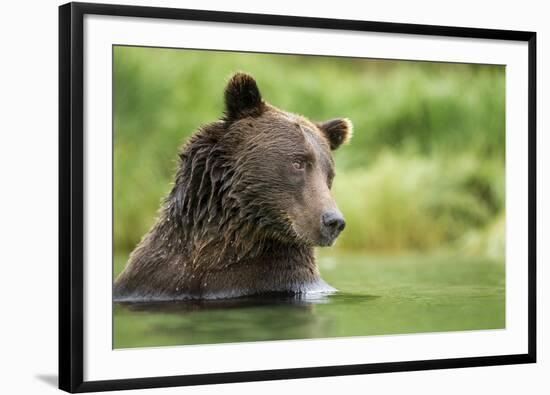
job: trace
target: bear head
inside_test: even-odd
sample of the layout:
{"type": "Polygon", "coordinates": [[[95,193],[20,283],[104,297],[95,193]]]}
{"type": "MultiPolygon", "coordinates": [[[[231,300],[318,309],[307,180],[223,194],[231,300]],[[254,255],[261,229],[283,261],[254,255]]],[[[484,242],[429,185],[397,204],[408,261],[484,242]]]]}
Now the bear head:
{"type": "Polygon", "coordinates": [[[331,246],[339,234],[344,229],[345,221],[331,193],[331,188],[335,173],[332,152],[351,139],[352,125],[348,119],[340,118],[322,122],[314,122],[302,116],[284,111],[264,102],[254,78],[246,74],[237,73],[230,80],[225,89],[225,103],[224,130],[216,142],[231,165],[224,164],[232,169],[232,184],[227,193],[236,201],[236,215],[245,218],[255,229],[258,235],[283,242],[316,246],[331,246]]]}

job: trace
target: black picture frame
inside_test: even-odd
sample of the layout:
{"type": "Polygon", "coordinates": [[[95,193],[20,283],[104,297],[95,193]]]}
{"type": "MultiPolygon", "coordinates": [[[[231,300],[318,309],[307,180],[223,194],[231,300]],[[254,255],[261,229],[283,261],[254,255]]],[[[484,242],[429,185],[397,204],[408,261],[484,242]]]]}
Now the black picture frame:
{"type": "Polygon", "coordinates": [[[69,392],[84,392],[270,380],[422,370],[528,363],[536,362],[536,32],[454,27],[287,16],[150,7],[83,3],[69,3],[59,7],[59,388],[69,392]],[[528,228],[529,232],[528,251],[528,353],[522,354],[350,365],[188,375],[97,381],[83,381],[83,274],[84,198],[83,190],[84,180],[83,155],[84,150],[83,121],[83,18],[87,14],[197,21],[264,25],[287,27],[298,27],[421,35],[519,41],[528,42],[528,228]]]}

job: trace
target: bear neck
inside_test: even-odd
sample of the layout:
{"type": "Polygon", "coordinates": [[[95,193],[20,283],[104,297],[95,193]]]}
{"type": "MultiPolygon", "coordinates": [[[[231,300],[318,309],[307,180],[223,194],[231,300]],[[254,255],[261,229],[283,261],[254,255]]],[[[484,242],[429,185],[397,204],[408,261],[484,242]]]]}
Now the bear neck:
{"type": "Polygon", "coordinates": [[[201,226],[196,229],[187,230],[180,226],[182,220],[177,216],[164,215],[157,223],[152,233],[153,239],[158,249],[169,251],[169,255],[181,257],[187,261],[185,266],[189,265],[197,270],[205,269],[216,270],[254,264],[260,266],[285,268],[298,267],[306,267],[311,270],[316,269],[314,250],[311,246],[284,241],[264,235],[261,230],[231,221],[220,227],[219,223],[212,221],[210,226],[201,226]]]}

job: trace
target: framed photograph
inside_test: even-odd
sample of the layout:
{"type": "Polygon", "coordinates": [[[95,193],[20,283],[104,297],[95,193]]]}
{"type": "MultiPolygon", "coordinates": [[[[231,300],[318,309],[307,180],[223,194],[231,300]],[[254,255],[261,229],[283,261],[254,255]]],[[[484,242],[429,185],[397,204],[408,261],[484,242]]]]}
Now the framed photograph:
{"type": "Polygon", "coordinates": [[[527,363],[536,362],[535,183],[536,33],[530,32],[98,4],[70,3],[59,8],[59,228],[59,388],[71,392],[82,392],[527,363]]]}

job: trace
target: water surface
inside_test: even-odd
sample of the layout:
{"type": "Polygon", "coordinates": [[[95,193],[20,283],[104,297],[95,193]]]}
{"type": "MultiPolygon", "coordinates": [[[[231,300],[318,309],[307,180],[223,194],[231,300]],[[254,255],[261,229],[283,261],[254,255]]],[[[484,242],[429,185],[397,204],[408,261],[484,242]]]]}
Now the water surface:
{"type": "MultiPolygon", "coordinates": [[[[503,263],[477,258],[438,256],[423,256],[379,257],[353,254],[347,255],[324,255],[318,259],[323,278],[341,292],[330,295],[319,295],[305,298],[277,296],[244,298],[224,300],[144,303],[114,303],[114,348],[241,342],[332,337],[491,329],[505,328],[505,272],[503,263]]],[[[117,259],[117,272],[124,262],[117,259]]]]}

